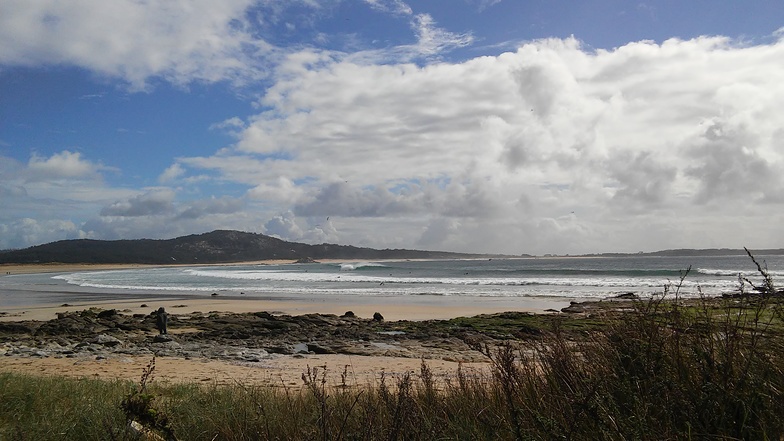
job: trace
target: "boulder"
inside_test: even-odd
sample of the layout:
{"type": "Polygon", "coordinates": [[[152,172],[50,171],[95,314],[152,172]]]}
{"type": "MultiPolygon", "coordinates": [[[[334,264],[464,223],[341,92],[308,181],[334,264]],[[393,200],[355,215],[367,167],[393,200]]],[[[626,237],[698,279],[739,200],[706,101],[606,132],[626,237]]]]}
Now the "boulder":
{"type": "Polygon", "coordinates": [[[99,335],[90,340],[90,342],[99,345],[112,347],[113,346],[121,345],[122,341],[115,337],[105,334],[99,334],[99,335]]]}

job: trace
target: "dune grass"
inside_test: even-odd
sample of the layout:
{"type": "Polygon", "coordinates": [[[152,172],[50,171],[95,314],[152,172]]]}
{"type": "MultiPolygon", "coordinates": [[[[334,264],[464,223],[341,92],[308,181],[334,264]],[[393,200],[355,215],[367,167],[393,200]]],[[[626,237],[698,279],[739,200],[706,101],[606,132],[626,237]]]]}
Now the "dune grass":
{"type": "Polygon", "coordinates": [[[424,360],[419,373],[395,378],[382,376],[374,385],[328,384],[322,368],[311,368],[302,374],[302,387],[269,387],[238,383],[230,386],[160,385],[152,381],[153,361],[139,383],[35,377],[16,374],[0,374],[0,439],[138,439],[126,425],[130,417],[169,439],[194,440],[310,440],[565,439],[649,440],[672,439],[783,439],[784,424],[784,301],[761,266],[762,281],[756,285],[743,279],[738,297],[682,302],[676,282],[664,297],[634,302],[634,309],[577,338],[554,324],[534,339],[510,341],[499,347],[477,346],[491,362],[491,374],[485,376],[459,369],[447,380],[437,380],[424,360]]]}

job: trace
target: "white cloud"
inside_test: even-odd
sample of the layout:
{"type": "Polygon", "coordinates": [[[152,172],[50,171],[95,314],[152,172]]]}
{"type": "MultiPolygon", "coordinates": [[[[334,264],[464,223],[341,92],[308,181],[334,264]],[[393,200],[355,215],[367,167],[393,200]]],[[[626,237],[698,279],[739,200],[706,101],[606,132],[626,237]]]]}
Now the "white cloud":
{"type": "Polygon", "coordinates": [[[299,240],[303,237],[304,233],[303,231],[297,223],[294,215],[290,212],[285,213],[273,216],[264,226],[264,232],[269,235],[287,240],[299,240]]]}
{"type": "Polygon", "coordinates": [[[260,40],[254,39],[246,29],[245,13],[254,0],[229,0],[218,3],[207,0],[197,0],[189,2],[116,0],[109,2],[98,0],[79,0],[65,3],[55,0],[32,1],[20,0],[6,0],[0,8],[0,64],[30,66],[65,64],[82,67],[101,74],[121,78],[137,89],[145,88],[150,77],[162,77],[176,84],[186,84],[194,80],[212,82],[226,79],[243,82],[259,75],[256,56],[269,53],[273,49],[260,40]]]}
{"type": "Polygon", "coordinates": [[[412,22],[412,27],[418,37],[417,50],[421,55],[430,56],[439,54],[446,50],[470,45],[474,40],[473,36],[469,33],[461,34],[450,32],[442,28],[437,27],[433,18],[428,14],[417,14],[412,22]]]}
{"type": "Polygon", "coordinates": [[[0,229],[7,232],[10,237],[0,242],[0,246],[11,246],[16,247],[37,244],[52,238],[57,239],[79,237],[77,225],[84,219],[93,215],[110,199],[127,197],[136,191],[120,188],[112,188],[106,185],[103,178],[103,172],[115,170],[83,157],[80,153],[65,150],[47,157],[33,154],[27,164],[8,157],[0,157],[0,197],[3,207],[0,211],[0,229]],[[52,230],[47,234],[46,229],[52,230]]]}
{"type": "Polygon", "coordinates": [[[105,207],[101,211],[101,216],[108,216],[131,217],[157,215],[164,215],[173,212],[174,208],[173,202],[175,198],[175,193],[172,189],[163,188],[152,190],[140,195],[124,200],[115,202],[105,207]]]}
{"type": "Polygon", "coordinates": [[[207,167],[255,187],[254,198],[292,207],[297,216],[332,215],[347,221],[338,234],[367,238],[368,244],[389,243],[384,231],[368,235],[383,218],[393,218],[410,226],[409,232],[388,232],[403,243],[424,243],[441,248],[515,252],[584,252],[599,249],[613,236],[627,235],[614,246],[630,250],[701,245],[685,235],[675,233],[673,213],[695,221],[709,216],[724,219],[724,226],[741,234],[746,227],[738,223],[738,212],[751,208],[773,214],[784,168],[779,141],[784,120],[777,108],[784,96],[784,66],[775,61],[784,57],[784,43],[744,47],[720,36],[683,41],[632,43],[614,50],[587,51],[574,39],[551,39],[527,43],[514,52],[457,63],[370,65],[311,51],[300,55],[300,62],[286,65],[260,104],[268,110],[249,120],[236,145],[215,157],[188,161],[189,167],[207,167]],[[646,244],[630,238],[636,235],[658,238],[646,244]],[[280,184],[281,175],[298,190],[280,184]],[[714,208],[708,213],[699,208],[708,202],[714,208]],[[465,239],[469,236],[483,238],[476,243],[465,239]],[[623,226],[632,216],[635,227],[623,226]],[[752,206],[763,201],[769,208],[752,206]],[[285,189],[273,197],[276,187],[285,189]]]}
{"type": "Polygon", "coordinates": [[[58,240],[82,238],[81,233],[76,225],[72,222],[65,220],[39,220],[31,218],[21,218],[8,223],[0,223],[0,249],[9,249],[24,248],[30,246],[30,244],[38,244],[57,241],[58,240]]]}
{"type": "Polygon", "coordinates": [[[183,176],[186,172],[180,163],[175,163],[169,167],[159,176],[158,181],[161,183],[166,183],[171,182],[183,176]]]}
{"type": "Polygon", "coordinates": [[[245,205],[243,200],[226,196],[218,198],[213,197],[208,199],[194,201],[190,203],[178,214],[177,218],[196,219],[215,214],[228,214],[235,213],[241,210],[245,205]]]}
{"type": "Polygon", "coordinates": [[[478,8],[480,12],[492,7],[493,6],[499,3],[504,0],[471,0],[475,2],[473,3],[478,3],[478,8]]]}
{"type": "Polygon", "coordinates": [[[412,15],[413,12],[410,6],[401,0],[364,0],[364,2],[371,6],[371,8],[384,12],[402,15],[412,15]]]}
{"type": "MultiPolygon", "coordinates": [[[[226,2],[111,1],[79,0],[73,2],[8,0],[0,6],[0,64],[8,66],[72,66],[126,81],[132,88],[145,89],[154,78],[185,86],[194,81],[247,83],[263,77],[272,84],[258,103],[259,114],[230,118],[211,126],[236,136],[236,144],[202,157],[179,158],[157,178],[159,183],[179,186],[138,191],[107,186],[103,174],[116,171],[68,149],[47,157],[35,155],[26,163],[0,160],[0,191],[4,205],[0,227],[36,244],[47,227],[71,237],[132,238],[165,237],[217,228],[261,229],[287,239],[338,242],[380,247],[423,247],[453,250],[499,252],[585,252],[735,245],[710,241],[733,235],[753,247],[765,247],[780,229],[782,195],[784,117],[779,110],[784,95],[784,40],[758,45],[741,44],[724,37],[630,43],[612,50],[587,50],[574,38],[531,41],[511,52],[450,63],[439,58],[446,52],[474,43],[473,35],[440,28],[431,14],[417,14],[402,0],[363,0],[367,6],[409,22],[415,43],[377,50],[341,52],[299,47],[285,53],[258,36],[289,26],[299,32],[320,14],[329,15],[341,2],[230,0],[226,2]],[[199,192],[213,181],[247,190],[243,197],[215,197],[199,192]],[[288,7],[300,7],[314,14],[286,21],[288,7]]],[[[481,9],[492,7],[498,0],[470,0],[481,9]]]]}
{"type": "Polygon", "coordinates": [[[46,158],[33,154],[29,161],[25,173],[27,181],[45,181],[61,179],[73,179],[82,180],[99,178],[99,170],[106,170],[107,168],[101,165],[82,159],[81,153],[65,150],[46,158]]]}

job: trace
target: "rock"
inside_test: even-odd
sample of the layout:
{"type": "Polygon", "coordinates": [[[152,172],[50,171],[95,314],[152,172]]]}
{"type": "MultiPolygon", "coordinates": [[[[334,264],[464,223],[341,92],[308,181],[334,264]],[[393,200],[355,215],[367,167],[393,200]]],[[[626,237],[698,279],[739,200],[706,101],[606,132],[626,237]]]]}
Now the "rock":
{"type": "Polygon", "coordinates": [[[352,318],[356,317],[355,313],[352,311],[347,311],[340,317],[347,318],[352,318]]]}
{"type": "Polygon", "coordinates": [[[631,292],[626,293],[619,294],[614,297],[614,298],[618,299],[622,299],[635,300],[639,298],[635,293],[631,292]]]}
{"type": "Polygon", "coordinates": [[[89,341],[92,343],[110,347],[120,345],[122,344],[122,341],[115,337],[105,334],[100,334],[89,341]]]}
{"type": "Polygon", "coordinates": [[[4,333],[19,334],[33,334],[35,327],[30,326],[26,323],[20,322],[0,322],[0,332],[4,333]]]}
{"type": "Polygon", "coordinates": [[[280,354],[290,355],[296,353],[294,347],[290,345],[281,345],[277,346],[270,346],[265,348],[269,353],[280,354]]]}
{"type": "Polygon", "coordinates": [[[118,313],[116,309],[109,309],[107,310],[102,311],[96,316],[99,318],[110,318],[115,316],[119,314],[118,313]]]}
{"type": "Polygon", "coordinates": [[[309,257],[301,257],[303,258],[299,258],[295,263],[302,264],[319,263],[313,259],[309,257]]]}
{"type": "Polygon", "coordinates": [[[375,312],[373,315],[373,320],[377,322],[381,322],[385,319],[384,318],[379,312],[375,312]]]}
{"type": "Polygon", "coordinates": [[[308,352],[311,352],[315,354],[333,354],[337,353],[333,350],[318,343],[307,343],[307,346],[308,352]]]}
{"type": "Polygon", "coordinates": [[[575,302],[570,302],[570,306],[561,309],[561,312],[568,313],[583,313],[586,311],[584,306],[579,303],[575,302]]]}

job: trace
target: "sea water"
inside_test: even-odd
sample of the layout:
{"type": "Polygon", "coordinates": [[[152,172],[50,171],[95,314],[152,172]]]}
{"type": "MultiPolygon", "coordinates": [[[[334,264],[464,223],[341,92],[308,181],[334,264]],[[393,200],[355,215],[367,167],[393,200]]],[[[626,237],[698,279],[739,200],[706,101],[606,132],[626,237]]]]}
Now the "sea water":
{"type": "MultiPolygon", "coordinates": [[[[322,296],[442,296],[526,298],[599,299],[630,292],[643,296],[660,295],[666,291],[686,297],[702,295],[713,296],[737,291],[744,277],[760,285],[761,279],[752,260],[745,256],[703,257],[672,257],[626,256],[622,257],[597,257],[441,260],[355,261],[307,264],[187,266],[77,272],[56,274],[36,274],[0,277],[0,291],[33,286],[38,293],[80,293],[93,295],[104,293],[114,298],[125,293],[146,293],[158,296],[191,294],[273,298],[294,295],[315,298],[322,296]]],[[[784,275],[784,256],[757,256],[775,279],[784,275]]]]}

